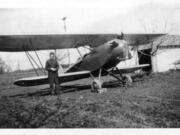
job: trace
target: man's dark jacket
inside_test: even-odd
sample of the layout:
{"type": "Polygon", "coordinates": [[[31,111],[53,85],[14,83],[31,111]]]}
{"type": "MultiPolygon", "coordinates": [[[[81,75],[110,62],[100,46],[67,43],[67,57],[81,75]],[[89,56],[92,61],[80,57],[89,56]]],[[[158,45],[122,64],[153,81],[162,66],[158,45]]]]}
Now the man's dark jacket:
{"type": "Polygon", "coordinates": [[[51,59],[47,60],[45,67],[45,68],[48,72],[48,76],[50,85],[52,85],[52,83],[58,84],[59,83],[58,80],[58,72],[59,66],[58,62],[54,59],[51,59]],[[57,70],[56,71],[52,71],[51,68],[56,68],[57,70]]]}

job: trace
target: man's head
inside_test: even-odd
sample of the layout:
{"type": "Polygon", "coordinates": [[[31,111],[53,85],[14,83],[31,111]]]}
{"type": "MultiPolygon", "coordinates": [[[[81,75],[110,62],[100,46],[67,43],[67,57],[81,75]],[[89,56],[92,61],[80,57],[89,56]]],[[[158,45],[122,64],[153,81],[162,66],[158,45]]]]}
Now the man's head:
{"type": "Polygon", "coordinates": [[[54,52],[50,52],[49,57],[50,55],[50,59],[55,59],[55,53],[54,52]]]}

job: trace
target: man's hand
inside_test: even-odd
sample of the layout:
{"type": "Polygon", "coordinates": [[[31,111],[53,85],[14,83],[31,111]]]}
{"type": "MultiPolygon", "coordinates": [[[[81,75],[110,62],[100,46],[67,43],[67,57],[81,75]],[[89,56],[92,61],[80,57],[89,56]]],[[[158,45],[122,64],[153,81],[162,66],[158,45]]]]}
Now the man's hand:
{"type": "Polygon", "coordinates": [[[53,71],[57,71],[57,69],[55,68],[49,68],[53,71]]]}

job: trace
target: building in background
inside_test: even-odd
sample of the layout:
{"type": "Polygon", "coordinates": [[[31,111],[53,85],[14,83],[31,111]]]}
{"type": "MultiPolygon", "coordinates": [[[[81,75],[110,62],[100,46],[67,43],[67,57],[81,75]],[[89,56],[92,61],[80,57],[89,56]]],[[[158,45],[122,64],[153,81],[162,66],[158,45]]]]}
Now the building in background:
{"type": "Polygon", "coordinates": [[[145,69],[147,70],[151,70],[154,72],[164,72],[173,69],[180,69],[180,36],[178,35],[166,35],[155,39],[152,43],[141,45],[136,45],[132,46],[131,55],[132,53],[133,58],[129,60],[122,62],[118,65],[118,67],[122,67],[133,66],[143,64],[150,64],[151,66],[152,67],[145,69]]]}
{"type": "Polygon", "coordinates": [[[154,47],[156,48],[157,46],[158,48],[156,53],[157,54],[152,57],[152,67],[154,72],[160,72],[167,71],[171,69],[178,69],[178,65],[180,65],[180,63],[178,64],[179,59],[180,61],[180,36],[178,35],[167,35],[157,39],[154,43],[154,47]]]}

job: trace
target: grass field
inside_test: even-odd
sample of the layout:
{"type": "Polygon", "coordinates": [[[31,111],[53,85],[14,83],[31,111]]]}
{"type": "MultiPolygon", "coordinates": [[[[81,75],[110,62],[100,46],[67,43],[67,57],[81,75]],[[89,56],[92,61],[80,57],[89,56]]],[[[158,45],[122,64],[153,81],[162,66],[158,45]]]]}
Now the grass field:
{"type": "Polygon", "coordinates": [[[169,127],[180,128],[180,71],[168,71],[170,72],[153,74],[135,79],[132,85],[126,88],[117,85],[117,84],[107,83],[113,79],[109,77],[104,77],[103,79],[106,83],[107,92],[99,94],[90,92],[90,79],[85,79],[70,83],[64,84],[63,87],[64,93],[57,96],[53,96],[49,95],[49,90],[47,89],[47,85],[35,87],[18,87],[13,85],[13,79],[21,77],[16,74],[8,74],[0,75],[0,127],[3,128],[134,128],[165,127],[163,128],[169,127]]]}

